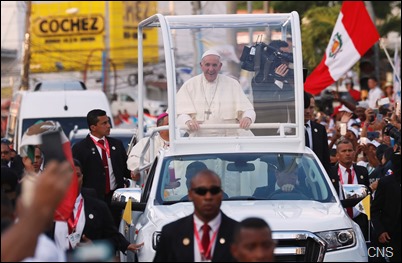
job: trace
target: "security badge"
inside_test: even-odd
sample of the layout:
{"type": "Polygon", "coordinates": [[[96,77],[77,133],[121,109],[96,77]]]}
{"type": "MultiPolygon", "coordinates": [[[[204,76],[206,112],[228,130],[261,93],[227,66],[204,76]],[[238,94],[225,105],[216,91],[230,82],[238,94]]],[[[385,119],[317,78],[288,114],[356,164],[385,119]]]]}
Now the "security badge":
{"type": "Polygon", "coordinates": [[[77,246],[80,241],[81,237],[81,233],[74,232],[66,237],[68,238],[70,244],[73,249],[77,246]]]}

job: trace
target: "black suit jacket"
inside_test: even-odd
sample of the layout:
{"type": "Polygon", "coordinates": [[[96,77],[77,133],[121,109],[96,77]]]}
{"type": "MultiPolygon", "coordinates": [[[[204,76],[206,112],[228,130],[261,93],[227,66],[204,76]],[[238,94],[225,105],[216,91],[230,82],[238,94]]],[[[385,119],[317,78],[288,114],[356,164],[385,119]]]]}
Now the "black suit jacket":
{"type": "Polygon", "coordinates": [[[113,245],[115,250],[119,250],[125,252],[130,243],[118,230],[115,225],[113,220],[112,215],[105,202],[86,194],[85,195],[83,191],[84,202],[85,218],[85,226],[83,231],[83,235],[92,240],[107,240],[113,245]]]}
{"type": "MultiPolygon", "coordinates": [[[[72,149],[73,157],[79,160],[82,166],[83,180],[83,187],[86,187],[95,189],[99,198],[103,199],[105,198],[106,178],[105,171],[103,167],[102,159],[94,143],[88,134],[87,137],[74,145],[72,149]]],[[[127,168],[127,156],[122,141],[113,138],[107,137],[106,138],[109,144],[112,165],[115,178],[116,178],[117,188],[120,188],[124,187],[124,177],[130,178],[130,172],[127,168]]]]}
{"type": "Polygon", "coordinates": [[[9,164],[7,164],[7,166],[9,165],[9,168],[13,170],[16,174],[19,180],[21,179],[24,172],[24,167],[21,156],[20,155],[16,155],[15,157],[11,159],[9,164]]]}
{"type": "Polygon", "coordinates": [[[400,222],[401,218],[401,180],[397,178],[395,174],[387,176],[380,179],[374,197],[371,208],[372,221],[377,240],[379,235],[384,232],[388,232],[391,236],[398,234],[400,235],[401,230],[401,226],[400,222]]]}
{"type": "MultiPolygon", "coordinates": [[[[154,262],[194,262],[194,224],[193,213],[192,215],[185,217],[166,225],[162,229],[162,231],[154,260],[154,262]],[[183,241],[188,239],[188,243],[183,241]]],[[[222,219],[216,239],[215,248],[212,257],[212,261],[219,262],[233,262],[234,260],[231,255],[230,248],[232,241],[234,230],[238,223],[238,222],[230,218],[223,213],[222,214],[222,219]]]]}
{"type": "MultiPolygon", "coordinates": [[[[98,199],[94,196],[93,189],[88,189],[82,188],[81,193],[83,197],[84,202],[85,220],[85,225],[82,234],[91,240],[106,240],[113,246],[114,250],[119,250],[125,252],[130,244],[126,239],[119,231],[116,227],[113,220],[112,215],[110,211],[107,206],[106,202],[98,199]]],[[[54,224],[53,229],[48,235],[54,240],[54,224]]]]}
{"type": "Polygon", "coordinates": [[[327,172],[328,174],[329,172],[331,167],[330,160],[330,152],[328,146],[328,138],[325,126],[313,121],[310,121],[312,135],[313,145],[313,149],[312,149],[317,156],[320,160],[324,167],[327,172]]]}

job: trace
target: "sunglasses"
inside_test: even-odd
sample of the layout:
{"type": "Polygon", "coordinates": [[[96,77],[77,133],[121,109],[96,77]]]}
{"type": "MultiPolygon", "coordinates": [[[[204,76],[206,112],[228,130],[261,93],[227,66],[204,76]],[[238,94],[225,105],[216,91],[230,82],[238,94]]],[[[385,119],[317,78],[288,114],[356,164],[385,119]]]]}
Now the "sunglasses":
{"type": "Polygon", "coordinates": [[[221,187],[217,186],[214,186],[210,188],[209,189],[204,187],[199,187],[190,189],[193,191],[198,195],[204,196],[205,195],[206,195],[208,191],[209,193],[210,191],[211,195],[215,195],[219,194],[222,190],[221,187]]]}

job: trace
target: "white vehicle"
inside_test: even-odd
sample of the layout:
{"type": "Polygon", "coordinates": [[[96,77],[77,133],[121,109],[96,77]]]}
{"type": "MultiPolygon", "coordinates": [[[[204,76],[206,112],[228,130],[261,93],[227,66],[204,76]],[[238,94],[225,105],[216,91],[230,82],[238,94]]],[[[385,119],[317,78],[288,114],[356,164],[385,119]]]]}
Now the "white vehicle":
{"type": "MultiPolygon", "coordinates": [[[[96,90],[70,90],[68,91],[19,91],[14,94],[10,109],[6,137],[12,141],[14,145],[14,149],[18,149],[23,133],[32,125],[39,121],[54,120],[60,123],[67,137],[76,125],[80,128],[88,128],[86,117],[88,112],[94,109],[100,109],[105,110],[108,116],[112,117],[109,103],[104,92],[96,90]]],[[[111,118],[112,127],[114,126],[113,119],[111,118]]]]}
{"type": "MultiPolygon", "coordinates": [[[[111,107],[113,116],[118,115],[119,111],[124,114],[125,110],[131,116],[138,116],[138,95],[136,91],[137,87],[133,88],[129,88],[121,89],[117,90],[113,97],[111,101],[111,107]]],[[[144,106],[143,108],[145,112],[153,116],[157,116],[162,113],[166,111],[167,107],[167,96],[166,87],[157,87],[157,85],[147,84],[146,92],[147,96],[144,102],[144,106]]],[[[166,83],[162,81],[162,85],[166,86],[166,83]]]]}
{"type": "MultiPolygon", "coordinates": [[[[253,216],[265,219],[273,229],[273,237],[278,243],[274,253],[277,261],[300,261],[309,262],[332,261],[368,261],[366,244],[359,226],[350,219],[341,203],[326,171],[313,151],[305,146],[304,133],[303,77],[299,15],[295,12],[284,14],[166,16],[157,14],[141,22],[138,29],[139,77],[139,86],[143,88],[142,69],[143,30],[156,27],[161,31],[163,38],[168,85],[169,117],[169,127],[158,127],[153,134],[162,129],[169,129],[170,145],[169,149],[160,149],[151,163],[140,163],[141,174],[149,173],[144,188],[127,188],[115,190],[113,202],[123,208],[128,198],[132,198],[132,221],[128,228],[123,220],[119,229],[132,242],[146,244],[137,254],[138,261],[153,261],[162,227],[171,222],[193,213],[193,204],[185,199],[188,192],[186,185],[186,167],[193,162],[201,162],[221,177],[223,191],[226,195],[220,207],[226,215],[238,221],[253,216]],[[178,88],[175,83],[175,47],[172,36],[214,36],[218,39],[224,38],[226,32],[240,36],[252,34],[261,41],[268,43],[270,39],[282,39],[290,43],[294,73],[288,81],[294,86],[292,102],[295,121],[290,122],[286,119],[278,123],[261,122],[252,124],[251,130],[276,129],[278,133],[273,135],[219,137],[184,137],[186,127],[179,126],[176,122],[176,92],[178,88]],[[302,190],[289,192],[275,191],[263,196],[257,194],[258,190],[265,187],[275,189],[276,182],[275,171],[291,167],[297,170],[298,185],[302,190]]],[[[359,184],[353,189],[355,196],[347,201],[355,204],[367,195],[367,189],[359,184]]],[[[237,129],[239,124],[221,124],[200,124],[201,129],[237,129]]],[[[121,253],[121,260],[135,261],[134,255],[128,252],[127,257],[121,253]]],[[[139,112],[139,133],[141,137],[144,116],[139,112]]],[[[266,92],[262,88],[258,101],[270,94],[267,85],[266,92]]],[[[139,88],[139,102],[141,106],[144,90],[139,88]]],[[[250,55],[254,55],[252,46],[245,50],[250,55]]],[[[257,117],[259,113],[254,100],[257,117]]],[[[150,140],[151,149],[154,141],[150,140]]]]}

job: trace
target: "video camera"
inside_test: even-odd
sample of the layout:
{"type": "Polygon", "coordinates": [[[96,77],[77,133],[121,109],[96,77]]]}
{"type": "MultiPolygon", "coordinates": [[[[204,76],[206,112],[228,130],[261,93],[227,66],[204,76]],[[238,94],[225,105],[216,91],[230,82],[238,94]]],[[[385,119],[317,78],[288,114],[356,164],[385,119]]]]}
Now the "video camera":
{"type": "Polygon", "coordinates": [[[257,43],[250,47],[246,46],[244,48],[242,54],[240,58],[241,64],[240,64],[242,69],[253,72],[257,72],[256,75],[260,71],[267,71],[271,73],[273,72],[275,68],[284,63],[293,63],[293,54],[288,52],[281,51],[280,48],[283,47],[288,47],[288,43],[284,41],[279,40],[275,40],[268,45],[262,42],[257,43]]]}
{"type": "Polygon", "coordinates": [[[383,134],[387,135],[393,138],[394,138],[395,142],[398,146],[401,146],[401,131],[399,130],[394,126],[390,123],[387,123],[385,127],[383,129],[383,134]]]}

